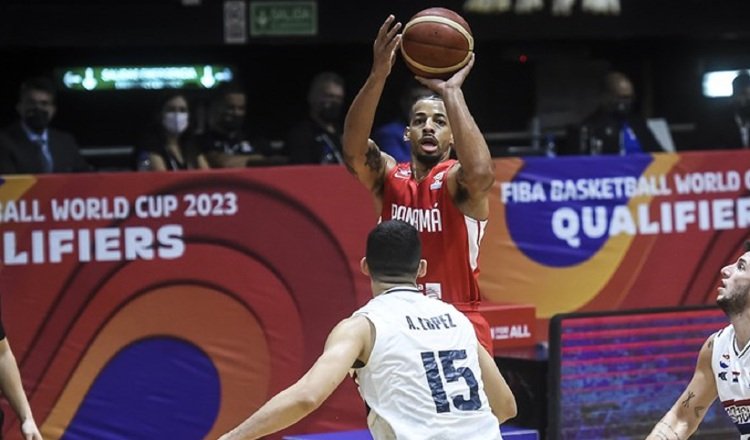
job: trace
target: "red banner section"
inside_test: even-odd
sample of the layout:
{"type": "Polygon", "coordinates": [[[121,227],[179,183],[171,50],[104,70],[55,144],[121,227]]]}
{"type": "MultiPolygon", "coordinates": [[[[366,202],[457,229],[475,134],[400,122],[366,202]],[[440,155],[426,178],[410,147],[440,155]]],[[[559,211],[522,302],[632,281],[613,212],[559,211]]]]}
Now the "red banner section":
{"type": "MultiPolygon", "coordinates": [[[[247,416],[269,397],[297,380],[319,355],[329,330],[370,298],[368,278],[358,272],[366,235],[378,220],[368,193],[341,167],[282,167],[278,168],[174,173],[138,173],[6,177],[0,186],[0,244],[2,317],[44,438],[104,438],[113,431],[124,438],[214,438],[247,416]]],[[[737,256],[750,224],[750,152],[650,156],[496,160],[497,184],[491,195],[491,217],[482,247],[480,280],[497,347],[517,347],[545,337],[547,319],[555,313],[713,303],[719,268],[737,256]],[[504,310],[491,303],[511,304],[504,310]]],[[[364,428],[365,408],[348,379],[318,412],[285,432],[304,433],[364,428]]],[[[11,416],[4,430],[8,438],[17,438],[18,424],[11,416]]]]}
{"type": "MultiPolygon", "coordinates": [[[[369,282],[358,270],[366,235],[377,221],[368,195],[342,168],[291,167],[287,168],[195,173],[123,174],[6,177],[0,188],[2,226],[1,243],[3,270],[0,279],[3,319],[39,424],[46,438],[106,438],[111,431],[124,438],[214,438],[244,418],[272,395],[297,380],[321,352],[328,331],[369,298],[369,282]]],[[[365,427],[365,410],[352,383],[346,382],[313,417],[295,426],[293,432],[329,431],[365,427]]],[[[19,431],[15,422],[5,430],[10,439],[19,431]]]]}

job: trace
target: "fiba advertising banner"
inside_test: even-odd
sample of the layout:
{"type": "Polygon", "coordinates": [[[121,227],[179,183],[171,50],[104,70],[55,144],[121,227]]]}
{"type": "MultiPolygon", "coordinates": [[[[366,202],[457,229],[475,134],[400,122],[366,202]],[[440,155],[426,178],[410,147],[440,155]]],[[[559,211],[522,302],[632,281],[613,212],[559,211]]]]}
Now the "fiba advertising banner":
{"type": "MultiPolygon", "coordinates": [[[[214,438],[235,425],[273,394],[297,380],[321,353],[328,331],[366,301],[370,286],[359,270],[359,259],[364,253],[364,238],[376,221],[367,194],[343,169],[305,167],[231,172],[114,174],[63,176],[6,176],[0,187],[2,317],[23,376],[33,410],[45,438],[87,439],[100,438],[214,438]]],[[[364,408],[352,383],[347,382],[314,417],[294,427],[293,433],[365,427],[364,408]]],[[[8,438],[18,438],[18,423],[6,406],[7,420],[4,432],[8,438]]]]}
{"type": "MultiPolygon", "coordinates": [[[[214,438],[240,421],[274,394],[297,380],[320,354],[329,330],[370,298],[369,280],[358,271],[367,234],[377,221],[369,193],[341,167],[316,166],[175,173],[127,173],[4,177],[0,186],[0,293],[3,323],[17,359],[36,419],[46,438],[214,438]]],[[[482,293],[489,302],[535,306],[540,338],[545,339],[546,320],[556,313],[713,303],[719,268],[737,256],[750,224],[750,154],[741,152],[622,157],[496,159],[496,184],[490,195],[491,214],[480,257],[482,293]]],[[[347,380],[315,414],[283,433],[323,432],[365,428],[365,410],[352,381],[347,380]]],[[[5,404],[7,419],[3,431],[7,438],[18,438],[18,424],[5,404]]],[[[510,337],[515,327],[498,325],[499,337],[510,337]]]]}
{"type": "Polygon", "coordinates": [[[593,310],[625,309],[714,303],[719,269],[739,255],[743,241],[750,237],[750,154],[740,151],[649,155],[512,159],[496,161],[497,189],[491,207],[491,220],[482,253],[482,292],[491,300],[534,304],[539,318],[548,318],[557,313],[593,310]]]}

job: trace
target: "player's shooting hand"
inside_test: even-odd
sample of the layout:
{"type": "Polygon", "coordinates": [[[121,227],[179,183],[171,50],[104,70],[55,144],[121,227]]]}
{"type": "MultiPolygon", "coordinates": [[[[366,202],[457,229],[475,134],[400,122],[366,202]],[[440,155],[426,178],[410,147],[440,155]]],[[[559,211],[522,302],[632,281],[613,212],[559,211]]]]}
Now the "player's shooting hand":
{"type": "Polygon", "coordinates": [[[418,76],[415,77],[417,81],[429,88],[436,93],[441,96],[450,89],[460,89],[464,81],[473,67],[475,60],[475,54],[472,53],[466,65],[454,73],[449,79],[445,80],[434,78],[426,78],[418,76]]]}
{"type": "Polygon", "coordinates": [[[379,73],[388,76],[395,61],[395,53],[401,39],[401,35],[397,33],[401,27],[401,22],[395,22],[395,17],[390,14],[381,26],[379,30],[373,46],[373,73],[379,73]]]}

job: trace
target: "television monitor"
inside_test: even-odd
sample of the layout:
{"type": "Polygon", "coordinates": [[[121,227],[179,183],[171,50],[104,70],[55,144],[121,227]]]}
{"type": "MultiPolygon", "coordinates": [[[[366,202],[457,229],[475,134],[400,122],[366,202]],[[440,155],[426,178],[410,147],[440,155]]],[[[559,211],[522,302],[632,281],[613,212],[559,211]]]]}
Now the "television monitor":
{"type": "MultiPolygon", "coordinates": [[[[549,358],[549,414],[548,439],[643,439],[674,403],[692,378],[700,348],[709,335],[727,325],[728,321],[723,312],[715,307],[685,308],[562,314],[554,317],[550,323],[549,358]]],[[[737,439],[739,434],[717,399],[707,411],[698,431],[690,438],[701,439],[737,439]]]]}

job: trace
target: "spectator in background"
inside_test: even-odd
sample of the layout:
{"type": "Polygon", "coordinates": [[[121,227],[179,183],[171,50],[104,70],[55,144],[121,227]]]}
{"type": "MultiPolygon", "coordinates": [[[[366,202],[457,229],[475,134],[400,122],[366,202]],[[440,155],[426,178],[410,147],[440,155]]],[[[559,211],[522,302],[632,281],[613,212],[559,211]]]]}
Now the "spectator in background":
{"type": "Polygon", "coordinates": [[[204,155],[198,148],[190,129],[190,110],[187,98],[182,93],[172,93],[161,100],[155,119],[154,127],[145,135],[137,149],[138,164],[137,168],[141,171],[173,171],[191,169],[208,169],[209,165],[204,155]]]}
{"type": "Polygon", "coordinates": [[[732,82],[732,94],[730,107],[724,111],[713,111],[698,124],[698,132],[695,143],[692,147],[698,149],[745,149],[750,148],[750,73],[743,71],[738,74],[732,82]]]}
{"type": "Polygon", "coordinates": [[[645,118],[633,111],[635,96],[634,88],[627,76],[619,72],[609,72],[605,76],[601,85],[599,106],[595,112],[586,118],[576,127],[571,127],[565,147],[559,152],[563,154],[581,154],[585,155],[610,154],[620,154],[625,155],[649,152],[659,152],[663,150],[648,126],[645,118]]]}
{"type": "Polygon", "coordinates": [[[56,93],[51,80],[41,77],[27,79],[20,85],[19,100],[16,107],[20,119],[4,129],[5,139],[0,146],[6,150],[3,154],[8,162],[3,172],[26,174],[75,172],[90,171],[90,167],[81,155],[77,143],[71,134],[48,127],[56,112],[56,93]]]}
{"type": "Polygon", "coordinates": [[[287,136],[286,145],[289,156],[290,162],[296,164],[343,164],[341,135],[342,131],[342,119],[345,94],[345,88],[343,78],[338,74],[331,72],[322,72],[314,77],[309,88],[308,97],[308,113],[307,117],[291,128],[287,136]]]}
{"type": "Polygon", "coordinates": [[[217,95],[211,101],[209,112],[208,131],[199,137],[197,141],[212,168],[234,168],[252,166],[259,166],[279,163],[284,161],[272,155],[269,142],[261,138],[251,138],[247,131],[246,126],[247,93],[236,84],[228,84],[218,91],[217,95]]]}
{"type": "Polygon", "coordinates": [[[373,133],[372,138],[382,151],[390,155],[399,163],[411,161],[411,145],[407,136],[407,131],[412,105],[421,98],[429,96],[433,94],[431,90],[419,84],[408,84],[402,91],[399,101],[400,118],[385,124],[377,128],[373,133]]]}

